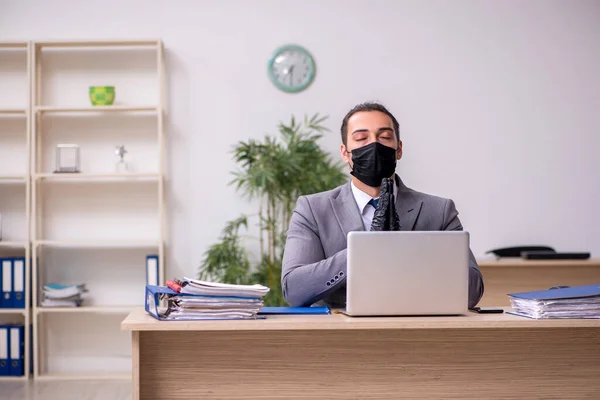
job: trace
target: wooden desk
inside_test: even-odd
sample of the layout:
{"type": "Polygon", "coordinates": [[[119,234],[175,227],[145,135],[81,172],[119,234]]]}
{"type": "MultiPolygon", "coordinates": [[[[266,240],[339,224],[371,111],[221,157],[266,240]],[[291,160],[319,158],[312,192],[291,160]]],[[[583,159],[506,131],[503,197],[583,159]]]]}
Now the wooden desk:
{"type": "Polygon", "coordinates": [[[454,317],[352,318],[339,314],[315,316],[273,316],[265,320],[243,321],[159,322],[140,309],[132,312],[122,323],[122,329],[132,331],[133,355],[133,399],[273,399],[286,398],[346,399],[350,398],[379,399],[409,398],[414,399],[600,399],[600,320],[531,320],[506,314],[469,315],[454,317]]]}
{"type": "Polygon", "coordinates": [[[481,306],[510,306],[508,293],[549,289],[551,287],[560,285],[575,286],[581,285],[600,284],[600,259],[583,260],[547,261],[527,261],[518,258],[514,259],[503,259],[496,261],[477,261],[484,279],[485,293],[479,304],[481,306]]]}

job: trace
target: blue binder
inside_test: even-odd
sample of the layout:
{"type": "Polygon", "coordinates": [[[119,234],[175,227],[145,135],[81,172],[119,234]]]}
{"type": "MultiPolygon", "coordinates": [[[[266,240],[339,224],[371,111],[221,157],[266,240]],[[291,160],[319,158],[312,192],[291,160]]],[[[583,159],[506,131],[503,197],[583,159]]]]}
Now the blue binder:
{"type": "Polygon", "coordinates": [[[0,376],[8,376],[9,372],[9,364],[8,360],[9,356],[9,335],[8,326],[2,325],[0,328],[0,376]]]}
{"type": "Polygon", "coordinates": [[[12,308],[13,304],[12,297],[13,291],[12,287],[13,282],[12,275],[12,259],[8,258],[2,258],[0,261],[0,273],[2,277],[0,299],[0,308],[12,308]]]}
{"type": "Polygon", "coordinates": [[[13,258],[12,261],[13,294],[12,298],[13,302],[12,307],[15,308],[25,308],[25,258],[13,258]]]}
{"type": "Polygon", "coordinates": [[[24,326],[15,326],[17,325],[9,327],[10,348],[9,355],[9,376],[24,376],[24,326]]]}
{"type": "Polygon", "coordinates": [[[323,315],[330,314],[330,309],[326,306],[321,307],[264,307],[257,313],[260,315],[323,315]]]}
{"type": "Polygon", "coordinates": [[[531,300],[555,300],[559,299],[582,298],[600,296],[600,284],[596,284],[592,285],[578,286],[556,289],[515,293],[509,294],[510,297],[531,300]]]}
{"type": "Polygon", "coordinates": [[[195,297],[198,295],[180,293],[176,292],[168,287],[164,286],[146,285],[145,310],[152,316],[160,321],[167,320],[165,317],[169,308],[161,306],[161,300],[167,299],[171,296],[176,295],[182,297],[195,297]]]}
{"type": "Polygon", "coordinates": [[[160,308],[160,302],[163,296],[174,295],[178,295],[178,293],[167,287],[156,286],[152,285],[146,285],[145,306],[145,311],[155,318],[159,320],[164,320],[164,314],[166,310],[160,308]]]}

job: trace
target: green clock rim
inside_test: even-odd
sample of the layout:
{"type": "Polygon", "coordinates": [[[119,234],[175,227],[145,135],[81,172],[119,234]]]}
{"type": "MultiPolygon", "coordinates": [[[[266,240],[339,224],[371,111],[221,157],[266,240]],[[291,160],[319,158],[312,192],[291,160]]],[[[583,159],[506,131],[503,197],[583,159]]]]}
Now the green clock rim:
{"type": "Polygon", "coordinates": [[[312,54],[302,46],[292,44],[281,46],[274,51],[268,63],[268,74],[271,81],[278,89],[288,93],[296,93],[304,90],[311,85],[314,80],[316,73],[316,66],[312,54]],[[307,55],[310,61],[310,71],[308,81],[300,86],[295,86],[291,87],[281,83],[277,80],[273,74],[273,65],[276,58],[279,54],[288,50],[295,50],[303,53],[307,55]]]}

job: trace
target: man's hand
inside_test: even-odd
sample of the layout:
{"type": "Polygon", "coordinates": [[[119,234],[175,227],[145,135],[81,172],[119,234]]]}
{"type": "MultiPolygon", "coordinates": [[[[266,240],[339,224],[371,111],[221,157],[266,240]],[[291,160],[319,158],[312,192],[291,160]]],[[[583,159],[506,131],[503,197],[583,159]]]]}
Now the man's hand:
{"type": "Polygon", "coordinates": [[[377,208],[375,212],[371,227],[371,231],[396,231],[400,230],[399,218],[395,206],[395,199],[393,193],[394,182],[393,182],[392,178],[384,178],[382,181],[379,200],[377,208]]]}

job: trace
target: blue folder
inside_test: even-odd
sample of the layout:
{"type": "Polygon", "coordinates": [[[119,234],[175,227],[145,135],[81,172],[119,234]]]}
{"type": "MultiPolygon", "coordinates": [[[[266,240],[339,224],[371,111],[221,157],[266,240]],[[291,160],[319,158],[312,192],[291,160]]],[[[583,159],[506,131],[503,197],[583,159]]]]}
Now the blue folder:
{"type": "Polygon", "coordinates": [[[11,258],[2,258],[0,261],[0,279],[1,283],[0,288],[0,308],[13,308],[13,302],[12,298],[13,292],[13,279],[12,274],[13,266],[11,258]]]}
{"type": "Polygon", "coordinates": [[[12,284],[13,293],[12,300],[13,298],[12,308],[25,308],[25,258],[22,257],[12,258],[12,272],[13,286],[12,284]]]}
{"type": "Polygon", "coordinates": [[[25,340],[24,335],[24,326],[18,326],[17,325],[8,327],[9,331],[9,362],[8,375],[13,376],[24,376],[24,344],[25,340]]]}
{"type": "MultiPolygon", "coordinates": [[[[145,308],[146,312],[155,318],[162,321],[167,320],[166,316],[168,309],[161,306],[161,301],[175,295],[183,297],[197,297],[198,295],[183,293],[179,293],[165,286],[146,285],[145,308]]],[[[232,299],[235,297],[223,297],[223,299],[232,299]]],[[[206,296],[210,298],[214,296],[206,296]]]]}
{"type": "Polygon", "coordinates": [[[260,315],[323,315],[330,314],[330,309],[326,306],[321,307],[264,307],[257,313],[260,315]]]}
{"type": "Polygon", "coordinates": [[[600,296],[600,284],[596,284],[592,285],[578,286],[564,288],[527,292],[523,292],[508,294],[511,297],[529,300],[552,300],[563,299],[578,298],[595,297],[600,296]]]}
{"type": "Polygon", "coordinates": [[[8,356],[9,358],[10,340],[8,326],[4,325],[0,325],[0,376],[8,376],[9,372],[9,363],[8,356]]]}

